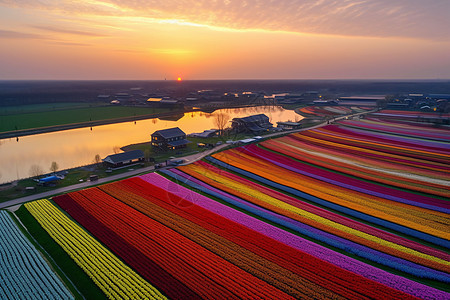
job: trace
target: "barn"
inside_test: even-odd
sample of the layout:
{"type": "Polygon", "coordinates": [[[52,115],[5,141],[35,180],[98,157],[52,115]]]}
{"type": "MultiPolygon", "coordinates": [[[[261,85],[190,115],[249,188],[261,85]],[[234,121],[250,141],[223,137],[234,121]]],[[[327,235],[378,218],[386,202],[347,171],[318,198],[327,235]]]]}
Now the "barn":
{"type": "Polygon", "coordinates": [[[101,160],[108,166],[114,168],[116,168],[144,161],[145,157],[143,151],[141,150],[131,150],[133,151],[128,151],[121,153],[110,155],[103,159],[101,160]]]}
{"type": "Polygon", "coordinates": [[[260,133],[268,130],[274,126],[269,122],[269,118],[264,114],[257,114],[259,115],[254,115],[241,118],[234,118],[231,125],[233,130],[238,133],[242,132],[249,133],[260,133]]]}

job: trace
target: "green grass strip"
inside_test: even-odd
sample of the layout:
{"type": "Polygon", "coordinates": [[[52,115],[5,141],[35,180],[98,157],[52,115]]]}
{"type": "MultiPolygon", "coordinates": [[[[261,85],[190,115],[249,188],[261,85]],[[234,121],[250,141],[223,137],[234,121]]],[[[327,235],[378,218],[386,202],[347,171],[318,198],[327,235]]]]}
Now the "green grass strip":
{"type": "MultiPolygon", "coordinates": [[[[322,246],[362,262],[396,275],[436,288],[447,292],[450,291],[450,287],[445,283],[433,280],[421,278],[412,275],[393,268],[388,266],[383,265],[356,255],[352,253],[330,245],[300,233],[296,231],[257,215],[209,194],[201,191],[191,186],[184,182],[179,181],[168,175],[160,172],[156,172],[160,175],[182,186],[231,208],[246,214],[254,218],[281,229],[285,231],[322,246]]],[[[245,177],[238,173],[239,176],[245,177]]]]}
{"type": "Polygon", "coordinates": [[[105,295],[89,277],[51,237],[41,226],[26,208],[23,204],[15,213],[31,235],[39,244],[53,259],[65,275],[60,277],[65,278],[66,275],[70,280],[83,295],[81,297],[76,291],[75,293],[72,287],[71,292],[75,295],[77,299],[106,299],[105,295]]]}
{"type": "Polygon", "coordinates": [[[225,168],[210,161],[203,159],[203,161],[216,167],[223,170],[236,175],[260,185],[289,196],[322,209],[324,209],[328,211],[356,221],[373,227],[405,238],[436,249],[445,252],[449,250],[442,246],[437,245],[403,233],[365,220],[339,211],[328,207],[328,206],[323,205],[306,199],[277,188],[271,186],[253,179],[244,175],[226,168],[225,168]]]}

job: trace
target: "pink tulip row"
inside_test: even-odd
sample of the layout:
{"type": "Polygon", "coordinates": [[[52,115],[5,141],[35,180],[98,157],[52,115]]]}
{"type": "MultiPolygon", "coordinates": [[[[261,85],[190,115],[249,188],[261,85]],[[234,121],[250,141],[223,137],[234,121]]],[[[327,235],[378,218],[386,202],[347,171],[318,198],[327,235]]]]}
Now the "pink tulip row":
{"type": "Polygon", "coordinates": [[[270,238],[301,251],[333,264],[339,267],[382,284],[415,296],[421,298],[425,298],[431,295],[436,299],[445,299],[448,295],[447,293],[384,271],[319,245],[276,227],[245,214],[192,191],[179,185],[174,189],[175,183],[155,173],[141,176],[141,178],[156,186],[161,187],[181,197],[192,205],[200,206],[225,218],[231,220],[258,232],[270,238]]]}

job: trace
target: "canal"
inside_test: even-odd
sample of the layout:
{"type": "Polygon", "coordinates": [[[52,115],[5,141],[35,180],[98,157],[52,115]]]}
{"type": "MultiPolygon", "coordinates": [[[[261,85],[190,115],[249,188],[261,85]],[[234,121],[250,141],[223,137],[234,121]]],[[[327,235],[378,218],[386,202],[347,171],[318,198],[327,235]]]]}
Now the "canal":
{"type": "Polygon", "coordinates": [[[279,121],[294,121],[304,118],[290,110],[286,110],[279,106],[260,106],[252,107],[225,109],[218,110],[212,113],[196,112],[181,114],[177,120],[159,119],[151,119],[97,126],[90,128],[82,128],[22,137],[0,140],[0,183],[10,182],[19,179],[30,177],[30,169],[32,165],[39,165],[45,173],[50,172],[50,167],[53,161],[58,163],[60,169],[68,169],[93,163],[97,153],[102,158],[114,153],[115,149],[131,144],[146,142],[150,140],[150,135],[157,130],[178,127],[188,134],[217,127],[214,123],[214,115],[222,112],[227,114],[230,118],[241,117],[257,114],[266,114],[274,125],[279,121]]]}

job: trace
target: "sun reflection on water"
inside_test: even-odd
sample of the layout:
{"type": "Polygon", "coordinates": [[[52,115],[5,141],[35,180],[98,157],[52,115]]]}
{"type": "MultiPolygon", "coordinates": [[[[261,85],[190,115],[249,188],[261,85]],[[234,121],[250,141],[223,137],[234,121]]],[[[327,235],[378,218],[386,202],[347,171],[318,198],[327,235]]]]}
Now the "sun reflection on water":
{"type": "Polygon", "coordinates": [[[122,147],[127,145],[149,141],[152,133],[157,130],[178,127],[186,133],[201,132],[215,127],[212,115],[223,112],[229,115],[231,119],[237,117],[242,117],[255,114],[263,113],[269,116],[271,122],[275,125],[277,121],[294,120],[298,116],[294,111],[286,110],[280,107],[265,106],[261,107],[234,108],[218,110],[213,113],[195,112],[185,113],[176,121],[157,119],[140,120],[136,122],[129,122],[98,126],[90,128],[90,127],[22,137],[16,142],[15,138],[0,140],[0,182],[7,182],[22,178],[29,177],[29,170],[31,165],[36,164],[41,166],[44,172],[48,172],[52,162],[56,161],[62,170],[92,163],[96,154],[103,158],[114,153],[113,148],[118,146],[122,147]]]}

